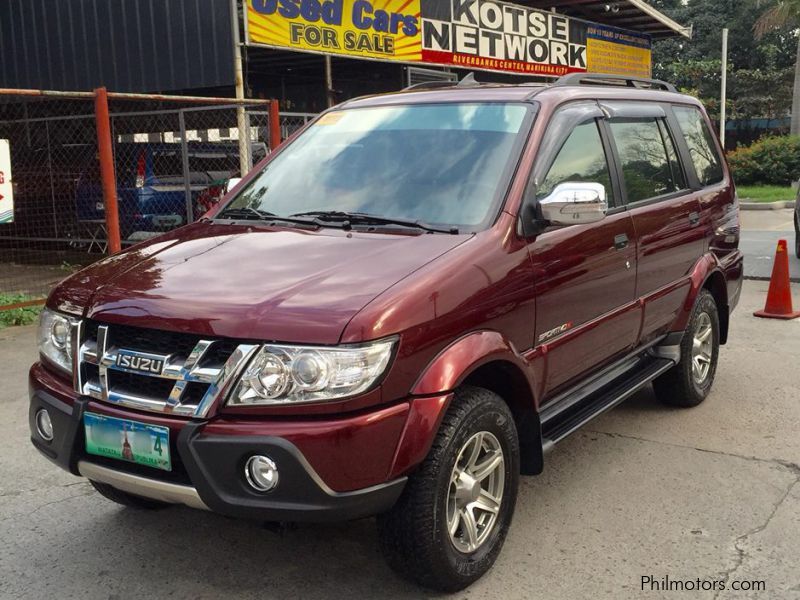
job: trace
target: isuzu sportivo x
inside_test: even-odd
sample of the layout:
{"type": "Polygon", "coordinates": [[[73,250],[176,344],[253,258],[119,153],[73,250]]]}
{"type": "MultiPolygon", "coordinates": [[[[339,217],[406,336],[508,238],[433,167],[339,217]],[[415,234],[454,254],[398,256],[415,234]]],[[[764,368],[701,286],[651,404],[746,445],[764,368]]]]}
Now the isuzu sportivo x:
{"type": "Polygon", "coordinates": [[[726,343],[730,313],[739,299],[742,275],[737,199],[725,160],[701,104],[660,82],[578,75],[547,86],[434,85],[350,101],[329,110],[267,158],[202,220],[124,251],[74,275],[53,289],[42,317],[39,338],[41,359],[30,371],[30,424],[34,446],[64,469],[89,479],[100,494],[123,505],[150,509],[178,503],[240,517],[280,522],[344,520],[376,515],[382,551],[393,569],[431,588],[456,591],[477,579],[493,565],[511,524],[520,476],[540,473],[546,451],[591,419],[651,382],[659,399],[672,405],[693,406],[705,400],[714,380],[720,345],[726,343]]]}

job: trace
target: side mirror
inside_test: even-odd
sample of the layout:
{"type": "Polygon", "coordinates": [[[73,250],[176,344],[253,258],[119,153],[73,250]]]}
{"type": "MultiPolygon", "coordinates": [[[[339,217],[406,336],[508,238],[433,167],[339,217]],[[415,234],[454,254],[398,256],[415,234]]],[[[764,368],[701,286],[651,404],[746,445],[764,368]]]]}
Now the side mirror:
{"type": "Polygon", "coordinates": [[[230,191],[240,182],[242,178],[238,177],[233,177],[228,180],[225,191],[226,193],[230,191]]]}
{"type": "Polygon", "coordinates": [[[552,193],[538,202],[542,218],[554,225],[590,224],[602,220],[605,216],[608,209],[605,187],[599,183],[575,182],[566,182],[556,186],[552,193]]]}

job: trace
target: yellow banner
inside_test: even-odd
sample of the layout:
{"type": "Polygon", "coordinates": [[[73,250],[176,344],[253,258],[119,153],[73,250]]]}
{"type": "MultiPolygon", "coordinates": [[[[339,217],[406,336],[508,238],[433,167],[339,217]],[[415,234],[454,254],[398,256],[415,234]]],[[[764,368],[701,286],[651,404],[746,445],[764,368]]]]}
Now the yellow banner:
{"type": "Polygon", "coordinates": [[[249,41],[270,46],[366,58],[412,62],[421,62],[421,39],[419,33],[420,0],[380,0],[373,2],[362,0],[295,1],[277,0],[247,0],[247,24],[249,41]]]}
{"type": "Polygon", "coordinates": [[[649,36],[496,0],[247,0],[246,39],[248,44],[295,50],[408,63],[421,63],[537,75],[560,76],[568,73],[590,71],[649,77],[651,60],[651,41],[649,36]]]}

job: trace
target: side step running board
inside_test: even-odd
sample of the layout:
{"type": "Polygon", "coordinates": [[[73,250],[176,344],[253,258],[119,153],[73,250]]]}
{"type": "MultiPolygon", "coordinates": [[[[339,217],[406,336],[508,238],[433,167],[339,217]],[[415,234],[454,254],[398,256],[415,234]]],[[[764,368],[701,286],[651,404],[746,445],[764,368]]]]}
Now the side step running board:
{"type": "Polygon", "coordinates": [[[543,450],[546,452],[559,442],[591,420],[622,402],[657,377],[671,368],[675,364],[672,360],[665,358],[648,358],[642,360],[643,365],[637,367],[613,382],[596,396],[588,398],[583,402],[579,403],[551,416],[547,420],[542,422],[542,436],[543,450]]]}

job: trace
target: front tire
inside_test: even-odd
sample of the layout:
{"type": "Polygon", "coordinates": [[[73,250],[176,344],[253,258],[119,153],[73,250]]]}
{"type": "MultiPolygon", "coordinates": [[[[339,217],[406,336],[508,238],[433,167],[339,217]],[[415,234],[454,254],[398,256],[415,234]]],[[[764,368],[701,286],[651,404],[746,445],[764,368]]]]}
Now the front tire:
{"type": "Polygon", "coordinates": [[[681,343],[680,362],[658,378],[654,380],[653,385],[656,395],[660,401],[668,405],[683,407],[691,407],[699,405],[707,396],[713,384],[718,362],[720,331],[718,309],[713,296],[708,290],[703,289],[700,293],[688,323],[681,343]]]}
{"type": "Polygon", "coordinates": [[[477,580],[491,568],[500,552],[512,519],[519,481],[519,444],[513,416],[504,401],[496,394],[486,389],[465,386],[457,390],[426,459],[410,478],[397,504],[387,513],[378,517],[379,540],[382,552],[390,567],[401,575],[431,589],[449,592],[461,590],[477,580]]]}

